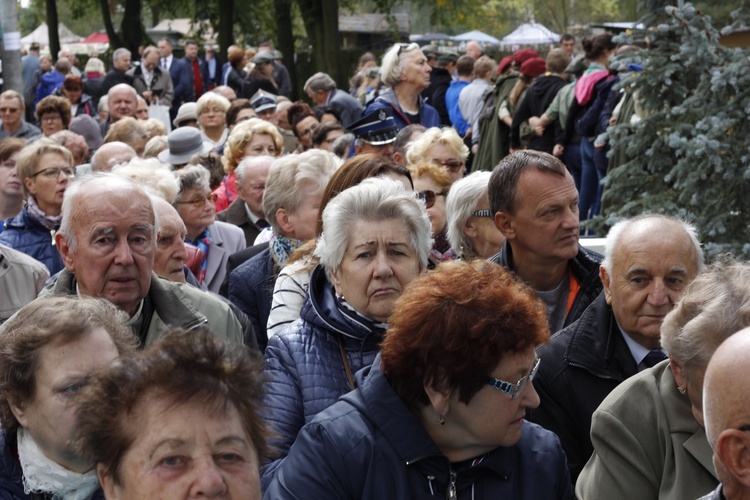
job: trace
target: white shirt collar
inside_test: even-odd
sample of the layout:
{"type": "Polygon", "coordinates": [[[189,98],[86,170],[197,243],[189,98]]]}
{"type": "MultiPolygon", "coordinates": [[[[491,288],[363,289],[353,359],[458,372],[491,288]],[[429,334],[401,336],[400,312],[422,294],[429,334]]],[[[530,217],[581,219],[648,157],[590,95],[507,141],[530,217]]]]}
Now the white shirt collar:
{"type": "Polygon", "coordinates": [[[261,218],[259,217],[258,217],[254,214],[252,212],[249,208],[247,204],[247,203],[244,204],[245,210],[250,220],[253,224],[257,224],[257,221],[261,218]]]}
{"type": "MultiPolygon", "coordinates": [[[[625,332],[618,324],[617,326],[622,334],[625,341],[636,363],[639,367],[645,358],[651,351],[651,350],[642,345],[636,341],[625,332]]],[[[666,355],[667,353],[663,349],[659,349],[666,355]]]]}

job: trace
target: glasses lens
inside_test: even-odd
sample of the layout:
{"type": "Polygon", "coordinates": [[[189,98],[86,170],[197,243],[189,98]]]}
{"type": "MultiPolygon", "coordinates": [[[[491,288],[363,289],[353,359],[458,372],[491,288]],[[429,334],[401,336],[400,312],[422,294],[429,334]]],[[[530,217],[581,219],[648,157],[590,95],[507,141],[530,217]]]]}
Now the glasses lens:
{"type": "Polygon", "coordinates": [[[462,168],[463,168],[463,164],[461,161],[457,160],[451,160],[444,162],[442,165],[452,171],[456,171],[462,168]]]}
{"type": "Polygon", "coordinates": [[[430,208],[434,205],[436,197],[436,193],[430,190],[426,190],[418,193],[418,198],[425,201],[426,208],[430,208]]]}

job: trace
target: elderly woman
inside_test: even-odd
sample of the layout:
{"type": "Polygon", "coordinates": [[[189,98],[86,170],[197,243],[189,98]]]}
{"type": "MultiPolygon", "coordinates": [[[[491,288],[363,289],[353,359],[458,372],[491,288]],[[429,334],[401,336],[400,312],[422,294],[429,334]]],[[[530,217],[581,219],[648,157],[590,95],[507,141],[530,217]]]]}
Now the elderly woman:
{"type": "Polygon", "coordinates": [[[432,227],[432,234],[434,241],[430,254],[430,258],[433,264],[455,259],[456,255],[449,242],[447,234],[446,198],[453,182],[447,170],[436,163],[422,161],[408,166],[414,182],[414,188],[418,195],[425,203],[432,227]]]}
{"type": "Polygon", "coordinates": [[[113,305],[103,300],[83,298],[52,298],[37,300],[25,307],[0,328],[0,417],[2,424],[0,435],[0,498],[9,499],[53,498],[78,499],[102,498],[93,462],[83,456],[72,445],[77,418],[77,405],[73,400],[74,395],[88,383],[90,375],[97,369],[108,365],[120,355],[133,352],[137,342],[126,323],[128,317],[113,305]]]}
{"type": "Polygon", "coordinates": [[[440,129],[435,127],[427,130],[407,146],[406,158],[409,165],[422,161],[432,162],[444,166],[452,179],[457,180],[463,177],[465,173],[465,165],[469,150],[454,128],[444,128],[440,129]]]}
{"type": "Polygon", "coordinates": [[[6,220],[5,229],[0,235],[0,243],[25,253],[46,265],[52,275],[62,270],[64,265],[54,241],[55,232],[59,229],[62,217],[62,205],[64,193],[69,184],[74,178],[73,157],[67,149],[48,139],[39,139],[21,150],[16,163],[17,174],[27,201],[16,217],[6,220]]]}
{"type": "MultiPolygon", "coordinates": [[[[319,259],[313,255],[317,241],[311,240],[296,251],[291,258],[288,265],[281,270],[274,286],[271,310],[267,324],[267,332],[269,338],[300,317],[300,312],[307,293],[311,275],[319,259]]],[[[403,183],[406,190],[414,190],[410,173],[405,167],[386,157],[374,154],[360,154],[346,161],[332,176],[323,194],[316,229],[316,238],[320,237],[323,231],[322,214],[330,200],[346,189],[359,184],[368,177],[388,177],[403,183]]]]}
{"type": "Polygon", "coordinates": [[[143,352],[119,361],[93,379],[77,399],[80,403],[78,436],[80,449],[97,464],[97,471],[106,499],[145,499],[220,498],[230,500],[259,500],[258,457],[266,452],[266,426],[261,416],[263,391],[259,356],[248,348],[214,339],[205,331],[173,333],[143,352]]]}
{"type": "Polygon", "coordinates": [[[292,127],[292,131],[298,142],[298,146],[295,152],[300,153],[312,148],[313,144],[312,138],[316,130],[320,124],[312,109],[305,102],[297,102],[290,106],[287,113],[289,121],[292,127]]]}
{"type": "Polygon", "coordinates": [[[131,146],[139,157],[142,157],[145,149],[145,146],[149,138],[145,128],[142,125],[141,121],[131,117],[124,117],[111,125],[106,135],[103,140],[103,144],[114,142],[121,142],[131,146]]]}
{"type": "Polygon", "coordinates": [[[526,409],[537,407],[540,401],[531,382],[539,365],[534,348],[550,337],[544,307],[533,291],[514,278],[508,271],[493,263],[478,261],[471,263],[450,263],[416,279],[396,303],[380,353],[369,370],[361,370],[356,377],[356,389],[305,425],[266,492],[267,498],[355,498],[364,500],[385,498],[572,499],[573,495],[564,453],[556,435],[524,420],[526,409]]]}
{"type": "Polygon", "coordinates": [[[210,189],[209,181],[210,175],[208,169],[194,164],[174,172],[179,184],[179,191],[174,204],[187,229],[186,242],[199,248],[203,254],[197,279],[202,288],[217,293],[225,277],[227,260],[230,255],[245,248],[244,232],[236,226],[215,220],[214,196],[210,189]]]}
{"type": "Polygon", "coordinates": [[[271,307],[273,285],[279,272],[287,263],[293,252],[307,241],[315,238],[315,227],[324,190],[331,176],[340,167],[340,160],[333,154],[319,150],[312,150],[300,155],[287,156],[274,161],[269,170],[263,197],[263,211],[275,237],[261,252],[239,265],[230,273],[228,283],[228,298],[242,309],[253,323],[259,346],[264,350],[267,343],[266,327],[271,307]]]}
{"type": "Polygon", "coordinates": [[[283,139],[277,128],[268,122],[255,118],[237,124],[230,134],[226,142],[222,159],[226,175],[221,184],[213,193],[217,195],[216,208],[217,212],[225,210],[237,196],[236,177],[234,171],[241,161],[248,156],[272,156],[277,157],[281,156],[283,147],[283,139]]]}
{"type": "Polygon", "coordinates": [[[661,329],[661,345],[669,354],[669,359],[625,381],[608,396],[593,415],[591,433],[594,453],[576,483],[576,496],[583,500],[604,498],[611,499],[652,498],[656,499],[698,498],[711,492],[719,483],[712,460],[712,451],[706,437],[702,414],[702,390],[704,374],[710,358],[722,342],[738,331],[750,325],[750,265],[720,259],[698,275],[686,289],[680,301],[664,320],[661,329]]]}
{"type": "Polygon", "coordinates": [[[362,116],[375,110],[389,107],[393,109],[394,119],[399,130],[411,124],[421,124],[427,127],[439,127],[441,123],[439,115],[435,108],[425,102],[420,93],[429,86],[431,69],[426,57],[416,43],[406,44],[397,43],[384,54],[380,70],[381,80],[389,88],[368,104],[362,116]]]}
{"type": "Polygon", "coordinates": [[[452,185],[446,200],[447,235],[451,247],[456,253],[458,257],[464,260],[483,259],[488,259],[500,251],[504,243],[505,239],[494,223],[494,215],[489,208],[488,187],[491,172],[479,171],[457,181],[452,185]]]}
{"type": "Polygon", "coordinates": [[[229,133],[226,124],[226,113],[230,106],[229,100],[222,96],[214,92],[208,92],[200,97],[196,103],[196,113],[204,141],[210,143],[215,151],[223,147],[229,133]]]}
{"type": "Polygon", "coordinates": [[[0,234],[4,228],[3,222],[17,214],[23,208],[23,196],[22,183],[18,176],[16,163],[19,155],[25,144],[24,139],[12,138],[7,138],[0,141],[0,234]]]}
{"type": "MultiPolygon", "coordinates": [[[[367,179],[358,185],[347,189],[331,200],[323,213],[323,232],[314,251],[321,262],[312,273],[307,296],[301,312],[301,319],[270,339],[265,353],[268,378],[268,420],[280,437],[274,443],[282,457],[286,454],[302,426],[344,394],[357,387],[352,374],[371,364],[377,352],[394,305],[409,283],[426,268],[430,239],[429,223],[422,205],[413,192],[405,190],[402,183],[389,179],[367,179]]],[[[268,480],[282,461],[278,459],[264,468],[264,481],[268,480]]]]}
{"type": "Polygon", "coordinates": [[[224,69],[225,73],[224,80],[225,84],[233,90],[237,96],[242,95],[245,76],[244,67],[246,63],[245,52],[242,48],[235,46],[231,46],[228,50],[227,54],[228,58],[229,68],[224,69]]]}
{"type": "MultiPolygon", "coordinates": [[[[83,92],[91,96],[94,102],[94,105],[98,107],[98,102],[102,95],[102,86],[106,71],[105,65],[102,60],[96,57],[90,57],[87,62],[84,69],[83,92]]],[[[97,114],[94,118],[98,118],[97,114]]]]}
{"type": "Polygon", "coordinates": [[[64,80],[62,86],[54,91],[53,95],[65,97],[70,102],[71,108],[71,113],[72,117],[83,115],[88,115],[98,119],[98,112],[95,104],[91,96],[84,92],[83,82],[80,76],[69,74],[64,80]]]}
{"type": "Polygon", "coordinates": [[[71,116],[71,106],[69,101],[64,97],[50,95],[40,100],[36,107],[35,115],[44,136],[48,137],[61,130],[66,130],[70,124],[71,116]]]}

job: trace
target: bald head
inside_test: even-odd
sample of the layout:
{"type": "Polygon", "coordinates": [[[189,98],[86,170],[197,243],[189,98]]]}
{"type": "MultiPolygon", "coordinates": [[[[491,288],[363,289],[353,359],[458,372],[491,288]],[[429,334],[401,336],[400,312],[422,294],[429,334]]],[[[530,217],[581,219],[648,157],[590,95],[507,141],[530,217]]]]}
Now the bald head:
{"type": "Polygon", "coordinates": [[[223,96],[231,102],[237,99],[236,93],[231,87],[225,86],[218,86],[212,91],[223,96]]]}
{"type": "Polygon", "coordinates": [[[136,151],[129,145],[118,141],[107,143],[102,145],[93,156],[91,160],[92,172],[107,172],[111,171],[113,166],[119,164],[128,162],[137,155],[136,151]]]}

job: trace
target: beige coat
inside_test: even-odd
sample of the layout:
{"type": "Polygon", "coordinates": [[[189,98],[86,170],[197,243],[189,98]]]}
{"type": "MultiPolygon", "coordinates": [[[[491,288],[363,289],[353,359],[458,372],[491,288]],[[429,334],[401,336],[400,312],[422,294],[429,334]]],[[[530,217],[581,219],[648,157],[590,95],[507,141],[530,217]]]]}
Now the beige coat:
{"type": "Polygon", "coordinates": [[[703,429],[693,417],[688,397],[680,394],[667,360],[650,369],[642,372],[624,381],[605,399],[593,415],[591,433],[594,453],[579,477],[576,487],[576,496],[582,500],[605,500],[695,499],[712,491],[719,484],[712,462],[712,452],[703,429]]]}

